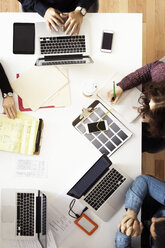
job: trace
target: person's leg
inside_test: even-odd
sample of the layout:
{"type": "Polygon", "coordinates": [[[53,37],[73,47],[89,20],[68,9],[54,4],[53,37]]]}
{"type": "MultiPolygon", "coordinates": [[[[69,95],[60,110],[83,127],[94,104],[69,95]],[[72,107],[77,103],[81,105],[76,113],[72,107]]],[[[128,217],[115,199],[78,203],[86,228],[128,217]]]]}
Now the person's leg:
{"type": "Polygon", "coordinates": [[[98,0],[88,9],[88,13],[97,13],[99,8],[99,1],[98,0]]]}

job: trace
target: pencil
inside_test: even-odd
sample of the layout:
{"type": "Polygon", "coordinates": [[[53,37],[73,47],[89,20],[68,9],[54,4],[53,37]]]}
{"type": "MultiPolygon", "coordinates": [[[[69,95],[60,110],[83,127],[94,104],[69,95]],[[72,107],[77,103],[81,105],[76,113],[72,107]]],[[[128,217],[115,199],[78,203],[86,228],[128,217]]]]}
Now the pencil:
{"type": "Polygon", "coordinates": [[[115,81],[113,81],[113,96],[112,100],[114,101],[116,97],[115,90],[115,81]]]}

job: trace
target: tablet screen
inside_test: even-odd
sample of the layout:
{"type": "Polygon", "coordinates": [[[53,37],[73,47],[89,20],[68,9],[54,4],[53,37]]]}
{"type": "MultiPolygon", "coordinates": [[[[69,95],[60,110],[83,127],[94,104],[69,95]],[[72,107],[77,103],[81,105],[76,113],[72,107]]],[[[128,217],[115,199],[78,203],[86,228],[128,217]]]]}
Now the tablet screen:
{"type": "Polygon", "coordinates": [[[16,54],[34,54],[34,50],[35,32],[35,27],[34,23],[14,23],[13,26],[13,53],[16,54]]]}

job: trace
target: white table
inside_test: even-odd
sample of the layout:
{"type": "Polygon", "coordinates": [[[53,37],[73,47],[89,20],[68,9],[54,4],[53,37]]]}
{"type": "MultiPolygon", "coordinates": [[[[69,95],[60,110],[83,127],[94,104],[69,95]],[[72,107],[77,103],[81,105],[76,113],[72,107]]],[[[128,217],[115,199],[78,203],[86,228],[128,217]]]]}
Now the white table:
{"type": "MultiPolygon", "coordinates": [[[[71,106],[67,108],[51,109],[45,109],[39,110],[35,113],[29,112],[28,113],[44,119],[44,127],[41,152],[39,158],[44,160],[48,169],[48,176],[43,179],[32,179],[17,177],[13,175],[15,159],[21,158],[26,158],[27,156],[4,152],[0,151],[0,188],[8,187],[19,188],[34,188],[44,190],[50,200],[57,195],[62,192],[66,193],[75,182],[78,174],[84,174],[101,155],[97,149],[87,140],[80,135],[72,126],[72,122],[80,113],[82,107],[86,107],[94,101],[96,97],[87,98],[82,95],[83,83],[92,81],[95,82],[100,86],[116,71],[126,74],[140,67],[142,60],[142,14],[86,14],[81,31],[83,32],[88,25],[90,36],[90,42],[91,56],[94,60],[94,64],[88,65],[77,65],[69,67],[69,76],[71,84],[71,96],[72,102],[71,106]],[[113,30],[115,32],[112,51],[111,54],[100,52],[102,31],[105,29],[113,30]]],[[[44,20],[38,14],[20,13],[0,13],[0,20],[1,39],[0,44],[0,58],[10,81],[14,80],[17,72],[21,73],[33,65],[36,59],[36,55],[16,55],[12,54],[12,44],[13,22],[35,22],[44,20]]],[[[89,212],[88,213],[99,226],[99,228],[90,238],[78,228],[70,237],[69,236],[59,248],[93,248],[110,248],[114,247],[114,239],[116,231],[116,227],[124,212],[124,207],[112,217],[111,221],[105,223],[93,214],[89,212]]],[[[140,118],[132,123],[127,123],[123,120],[126,125],[133,133],[133,137],[128,141],[109,158],[129,175],[134,178],[141,173],[141,129],[140,118]]],[[[5,243],[0,246],[5,248],[5,243]]]]}

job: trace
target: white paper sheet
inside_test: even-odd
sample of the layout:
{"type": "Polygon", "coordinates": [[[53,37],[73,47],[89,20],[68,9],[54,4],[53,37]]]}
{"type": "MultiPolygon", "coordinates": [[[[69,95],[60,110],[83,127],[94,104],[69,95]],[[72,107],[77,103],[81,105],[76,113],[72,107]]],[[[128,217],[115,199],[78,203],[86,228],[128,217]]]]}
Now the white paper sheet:
{"type": "Polygon", "coordinates": [[[26,177],[39,178],[43,178],[47,177],[47,168],[44,160],[32,159],[20,159],[22,158],[15,160],[15,176],[20,177],[26,177]]]}
{"type": "MultiPolygon", "coordinates": [[[[75,219],[69,216],[68,213],[69,208],[69,204],[73,198],[65,195],[66,194],[61,194],[61,195],[57,197],[51,205],[49,203],[47,214],[48,224],[48,228],[49,230],[49,227],[52,232],[55,240],[56,240],[57,246],[60,246],[69,235],[73,234],[73,232],[77,230],[77,226],[73,223],[75,219]]],[[[83,208],[82,204],[78,201],[77,200],[74,207],[74,211],[80,214],[83,208]]]]}
{"type": "Polygon", "coordinates": [[[57,246],[54,238],[51,230],[48,230],[47,235],[47,248],[57,248],[57,246]]]}

